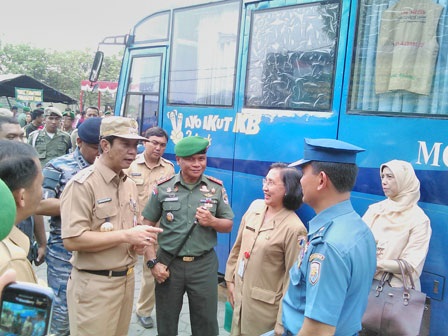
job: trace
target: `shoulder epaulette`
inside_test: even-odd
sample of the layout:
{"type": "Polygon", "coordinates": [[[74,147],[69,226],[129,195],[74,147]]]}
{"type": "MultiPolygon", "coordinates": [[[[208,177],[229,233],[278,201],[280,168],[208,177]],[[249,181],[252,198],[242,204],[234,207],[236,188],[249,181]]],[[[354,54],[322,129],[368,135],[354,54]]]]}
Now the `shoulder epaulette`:
{"type": "Polygon", "coordinates": [[[174,168],[174,164],[170,161],[162,157],[163,162],[167,163],[173,166],[174,168]]]}
{"type": "Polygon", "coordinates": [[[206,175],[203,176],[207,177],[210,180],[222,186],[223,184],[224,183],[220,180],[214,177],[206,175]]]}
{"type": "Polygon", "coordinates": [[[76,174],[73,178],[73,180],[81,184],[85,182],[89,176],[93,173],[93,165],[82,170],[76,174]]]}
{"type": "Polygon", "coordinates": [[[160,185],[172,179],[175,175],[171,175],[173,176],[163,178],[158,181],[157,184],[158,185],[160,185]]]}

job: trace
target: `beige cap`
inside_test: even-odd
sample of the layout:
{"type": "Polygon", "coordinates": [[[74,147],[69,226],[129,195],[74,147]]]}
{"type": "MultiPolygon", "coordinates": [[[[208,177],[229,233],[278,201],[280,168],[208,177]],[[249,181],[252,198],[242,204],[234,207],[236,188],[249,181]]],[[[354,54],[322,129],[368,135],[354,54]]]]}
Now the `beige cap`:
{"type": "Polygon", "coordinates": [[[12,117],[14,116],[13,112],[12,112],[8,109],[4,108],[0,108],[0,116],[7,117],[12,117]]]}
{"type": "Polygon", "coordinates": [[[51,116],[49,115],[54,114],[60,117],[62,117],[62,114],[60,110],[55,107],[47,107],[46,109],[45,107],[44,114],[46,116],[51,116]]]}
{"type": "Polygon", "coordinates": [[[111,116],[113,117],[104,118],[101,123],[100,132],[100,137],[115,136],[128,139],[134,139],[139,140],[148,141],[148,139],[144,137],[139,135],[138,130],[138,124],[134,119],[116,116],[111,116]]]}

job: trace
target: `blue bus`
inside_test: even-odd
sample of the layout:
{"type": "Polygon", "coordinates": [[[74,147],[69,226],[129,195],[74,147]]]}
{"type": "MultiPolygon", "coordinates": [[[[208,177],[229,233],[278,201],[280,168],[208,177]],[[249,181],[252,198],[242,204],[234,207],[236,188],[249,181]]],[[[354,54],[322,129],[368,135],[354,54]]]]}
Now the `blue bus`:
{"type": "MultiPolygon", "coordinates": [[[[206,173],[223,180],[236,216],[232,233],[219,235],[217,250],[220,266],[219,271],[224,272],[227,257],[236,237],[241,217],[254,199],[263,197],[261,181],[272,161],[291,162],[302,156],[304,137],[341,139],[367,149],[358,156],[359,174],[352,196],[354,207],[362,215],[370,204],[384,199],[379,176],[379,165],[395,158],[411,162],[421,182],[420,205],[431,219],[432,239],[421,280],[423,291],[432,298],[431,335],[444,335],[448,329],[448,299],[444,297],[448,272],[448,255],[444,242],[448,235],[448,30],[447,0],[332,0],[322,1],[300,0],[200,1],[185,8],[174,8],[149,15],[135,25],[128,39],[124,54],[115,107],[116,114],[136,118],[142,131],[154,125],[162,126],[170,136],[166,157],[175,161],[174,144],[184,137],[198,134],[211,140],[206,173]],[[410,31],[400,32],[400,19],[412,22],[410,31]]],[[[314,214],[311,208],[304,206],[298,212],[306,223],[314,214]]]]}

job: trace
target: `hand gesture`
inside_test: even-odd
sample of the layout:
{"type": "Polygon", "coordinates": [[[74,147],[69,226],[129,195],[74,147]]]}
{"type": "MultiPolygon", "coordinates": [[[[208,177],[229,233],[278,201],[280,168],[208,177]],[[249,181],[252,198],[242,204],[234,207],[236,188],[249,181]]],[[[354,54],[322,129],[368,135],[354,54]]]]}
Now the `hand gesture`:
{"type": "Polygon", "coordinates": [[[201,206],[197,208],[197,211],[195,216],[199,223],[201,225],[205,227],[211,227],[213,226],[213,222],[215,218],[207,208],[201,206]]]}
{"type": "Polygon", "coordinates": [[[165,280],[169,278],[170,274],[169,269],[168,271],[167,266],[159,262],[151,269],[151,271],[156,281],[160,284],[164,282],[165,282],[165,280]]]}

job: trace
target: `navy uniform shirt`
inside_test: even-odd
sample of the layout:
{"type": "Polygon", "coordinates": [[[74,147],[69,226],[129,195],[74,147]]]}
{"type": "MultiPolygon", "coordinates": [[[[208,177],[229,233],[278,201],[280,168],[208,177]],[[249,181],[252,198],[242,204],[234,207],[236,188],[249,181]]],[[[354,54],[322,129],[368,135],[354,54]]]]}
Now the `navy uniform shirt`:
{"type": "Polygon", "coordinates": [[[314,217],[309,223],[308,241],[299,256],[297,261],[290,271],[290,284],[283,301],[283,312],[282,319],[284,327],[295,335],[299,332],[302,327],[305,317],[336,327],[335,335],[347,336],[356,334],[361,328],[361,320],[367,304],[367,300],[372,281],[376,268],[376,247],[373,235],[367,226],[353,209],[349,200],[337,204],[323,211],[314,217]]]}
{"type": "MultiPolygon", "coordinates": [[[[81,154],[77,148],[74,152],[54,159],[47,164],[43,170],[44,179],[43,184],[43,188],[44,192],[43,197],[44,199],[53,198],[60,198],[61,195],[68,181],[81,170],[91,165],[89,164],[81,154]]],[[[53,257],[62,261],[69,263],[72,253],[64,248],[61,236],[61,216],[52,216],[50,219],[50,234],[47,247],[47,253],[53,257]]]]}

